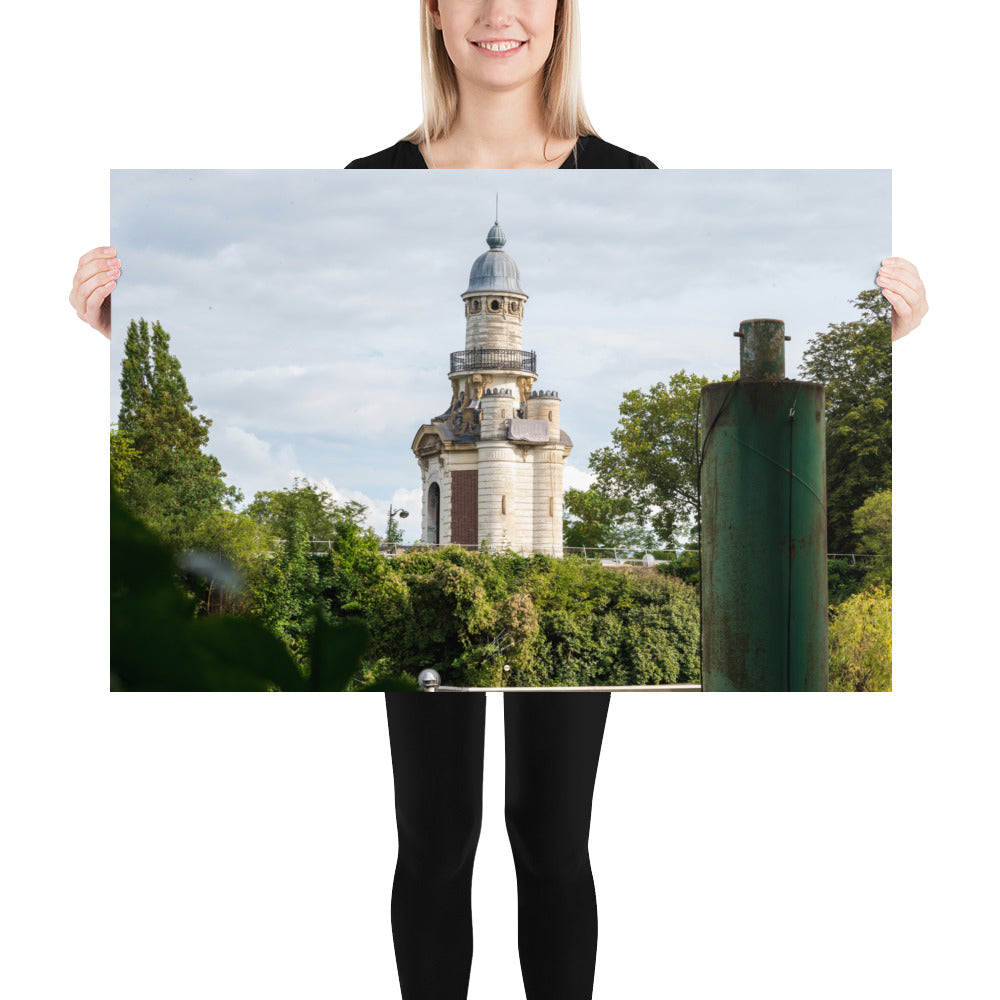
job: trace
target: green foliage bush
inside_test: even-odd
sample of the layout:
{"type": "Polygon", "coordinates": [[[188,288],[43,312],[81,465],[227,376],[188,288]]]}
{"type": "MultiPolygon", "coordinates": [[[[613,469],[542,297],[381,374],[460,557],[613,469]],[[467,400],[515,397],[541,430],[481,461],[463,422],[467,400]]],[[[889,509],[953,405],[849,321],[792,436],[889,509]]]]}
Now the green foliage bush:
{"type": "Polygon", "coordinates": [[[685,549],[678,554],[674,551],[665,551],[652,553],[658,558],[667,560],[656,565],[657,571],[666,575],[680,579],[696,588],[700,587],[700,552],[695,549],[685,549]]]}
{"type": "Polygon", "coordinates": [[[829,559],[828,564],[828,600],[831,605],[837,605],[865,589],[866,584],[867,566],[861,562],[853,562],[849,559],[829,559]]]}
{"type": "MultiPolygon", "coordinates": [[[[112,487],[110,515],[110,686],[113,691],[343,691],[357,672],[369,633],[362,621],[331,624],[315,620],[307,635],[301,665],[295,662],[284,643],[258,621],[223,613],[198,617],[196,601],[177,586],[172,552],[159,538],[128,511],[112,487]]],[[[362,678],[365,690],[416,690],[412,680],[383,674],[362,678]]]]}
{"type": "Polygon", "coordinates": [[[852,528],[859,538],[859,551],[876,555],[877,561],[869,567],[865,580],[867,585],[891,587],[892,571],[892,490],[884,490],[869,496],[853,515],[852,528]]]}
{"type": "Polygon", "coordinates": [[[892,647],[891,594],[881,587],[875,586],[851,597],[838,606],[832,609],[829,634],[830,648],[829,670],[831,691],[892,691],[892,647]]]}
{"type": "Polygon", "coordinates": [[[643,571],[612,570],[578,559],[522,558],[510,553],[471,552],[452,546],[441,550],[416,551],[368,564],[355,578],[355,592],[350,608],[339,609],[363,617],[373,636],[362,668],[376,673],[389,667],[413,677],[428,666],[440,671],[443,683],[462,686],[569,686],[673,683],[700,679],[697,590],[677,579],[643,571]]]}

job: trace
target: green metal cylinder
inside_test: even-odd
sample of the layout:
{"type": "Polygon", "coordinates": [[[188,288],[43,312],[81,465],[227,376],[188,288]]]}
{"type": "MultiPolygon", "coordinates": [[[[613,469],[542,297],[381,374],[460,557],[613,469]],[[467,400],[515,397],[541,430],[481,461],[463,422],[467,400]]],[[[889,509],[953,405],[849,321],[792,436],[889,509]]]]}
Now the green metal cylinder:
{"type": "Polygon", "coordinates": [[[770,346],[781,345],[781,372],[777,372],[767,350],[765,367],[742,364],[739,381],[706,385],[700,400],[701,455],[701,494],[702,684],[705,691],[828,690],[827,581],[824,386],[783,379],[783,323],[767,320],[741,323],[744,343],[751,324],[769,324],[769,332],[759,327],[753,333],[767,335],[770,346]]]}
{"type": "Polygon", "coordinates": [[[785,375],[784,343],[788,338],[784,335],[784,321],[769,319],[744,320],[740,325],[740,330],[734,335],[741,338],[740,349],[740,366],[741,378],[757,380],[783,380],[785,375]]]}

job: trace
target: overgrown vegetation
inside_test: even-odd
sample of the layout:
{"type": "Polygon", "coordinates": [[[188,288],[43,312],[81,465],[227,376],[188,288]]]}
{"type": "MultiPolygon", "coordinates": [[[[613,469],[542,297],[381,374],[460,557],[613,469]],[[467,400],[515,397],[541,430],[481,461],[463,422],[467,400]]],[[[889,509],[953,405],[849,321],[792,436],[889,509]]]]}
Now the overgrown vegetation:
{"type": "Polygon", "coordinates": [[[891,598],[888,592],[880,586],[874,586],[849,598],[832,611],[830,626],[830,691],[890,691],[892,685],[891,598]]]}
{"type": "Polygon", "coordinates": [[[366,659],[368,678],[395,667],[413,676],[426,667],[438,669],[445,684],[506,686],[659,684],[699,680],[698,596],[695,589],[681,581],[645,570],[611,570],[579,559],[523,558],[512,553],[471,552],[456,547],[413,552],[390,559],[381,558],[354,577],[356,589],[351,602],[342,607],[342,613],[361,615],[374,634],[366,659]]]}
{"type": "MultiPolygon", "coordinates": [[[[170,549],[126,509],[112,486],[110,518],[111,558],[110,589],[111,689],[119,691],[337,691],[352,685],[368,640],[368,630],[360,620],[334,626],[322,621],[313,622],[304,654],[297,663],[283,642],[262,624],[251,619],[227,614],[198,615],[196,602],[177,585],[174,559],[170,549]]],[[[406,680],[384,678],[364,686],[368,690],[413,690],[416,685],[406,680]]]]}
{"type": "MultiPolygon", "coordinates": [[[[618,425],[611,432],[612,445],[594,450],[588,464],[599,480],[589,492],[595,496],[584,512],[591,513],[591,520],[603,527],[606,535],[629,527],[633,535],[640,533],[644,525],[664,545],[671,546],[693,533],[697,537],[699,457],[698,442],[698,414],[701,389],[710,382],[710,378],[680,371],[645,391],[638,389],[623,394],[618,425]]],[[[738,373],[721,377],[725,382],[738,377],[738,373]]]]}
{"type": "Polygon", "coordinates": [[[858,533],[853,523],[855,514],[870,496],[891,488],[892,410],[891,321],[889,306],[878,288],[862,291],[852,303],[861,314],[858,320],[830,325],[827,331],[814,334],[805,350],[798,376],[826,385],[826,445],[829,552],[836,553],[857,552],[858,533]]]}

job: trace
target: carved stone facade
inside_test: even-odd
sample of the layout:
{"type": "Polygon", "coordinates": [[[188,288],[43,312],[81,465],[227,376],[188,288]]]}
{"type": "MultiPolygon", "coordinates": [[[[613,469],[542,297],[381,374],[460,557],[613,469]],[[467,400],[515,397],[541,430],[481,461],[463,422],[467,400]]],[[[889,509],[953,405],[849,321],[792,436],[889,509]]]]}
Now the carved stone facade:
{"type": "Polygon", "coordinates": [[[462,294],[466,319],[465,349],[450,355],[451,400],[446,411],[417,430],[412,446],[422,474],[422,540],[432,544],[456,544],[562,556],[562,468],[573,444],[560,425],[560,400],[557,392],[533,389],[537,378],[534,352],[523,351],[521,327],[527,295],[521,290],[519,269],[505,249],[506,237],[497,222],[486,237],[489,249],[473,262],[468,289],[462,294]]]}

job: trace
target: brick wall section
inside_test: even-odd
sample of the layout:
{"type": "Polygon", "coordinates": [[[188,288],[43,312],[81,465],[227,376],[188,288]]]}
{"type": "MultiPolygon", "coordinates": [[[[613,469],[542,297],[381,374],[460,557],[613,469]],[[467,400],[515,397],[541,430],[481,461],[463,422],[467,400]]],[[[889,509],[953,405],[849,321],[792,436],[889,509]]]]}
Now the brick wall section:
{"type": "Polygon", "coordinates": [[[478,470],[451,471],[451,543],[478,546],[478,470]]]}

